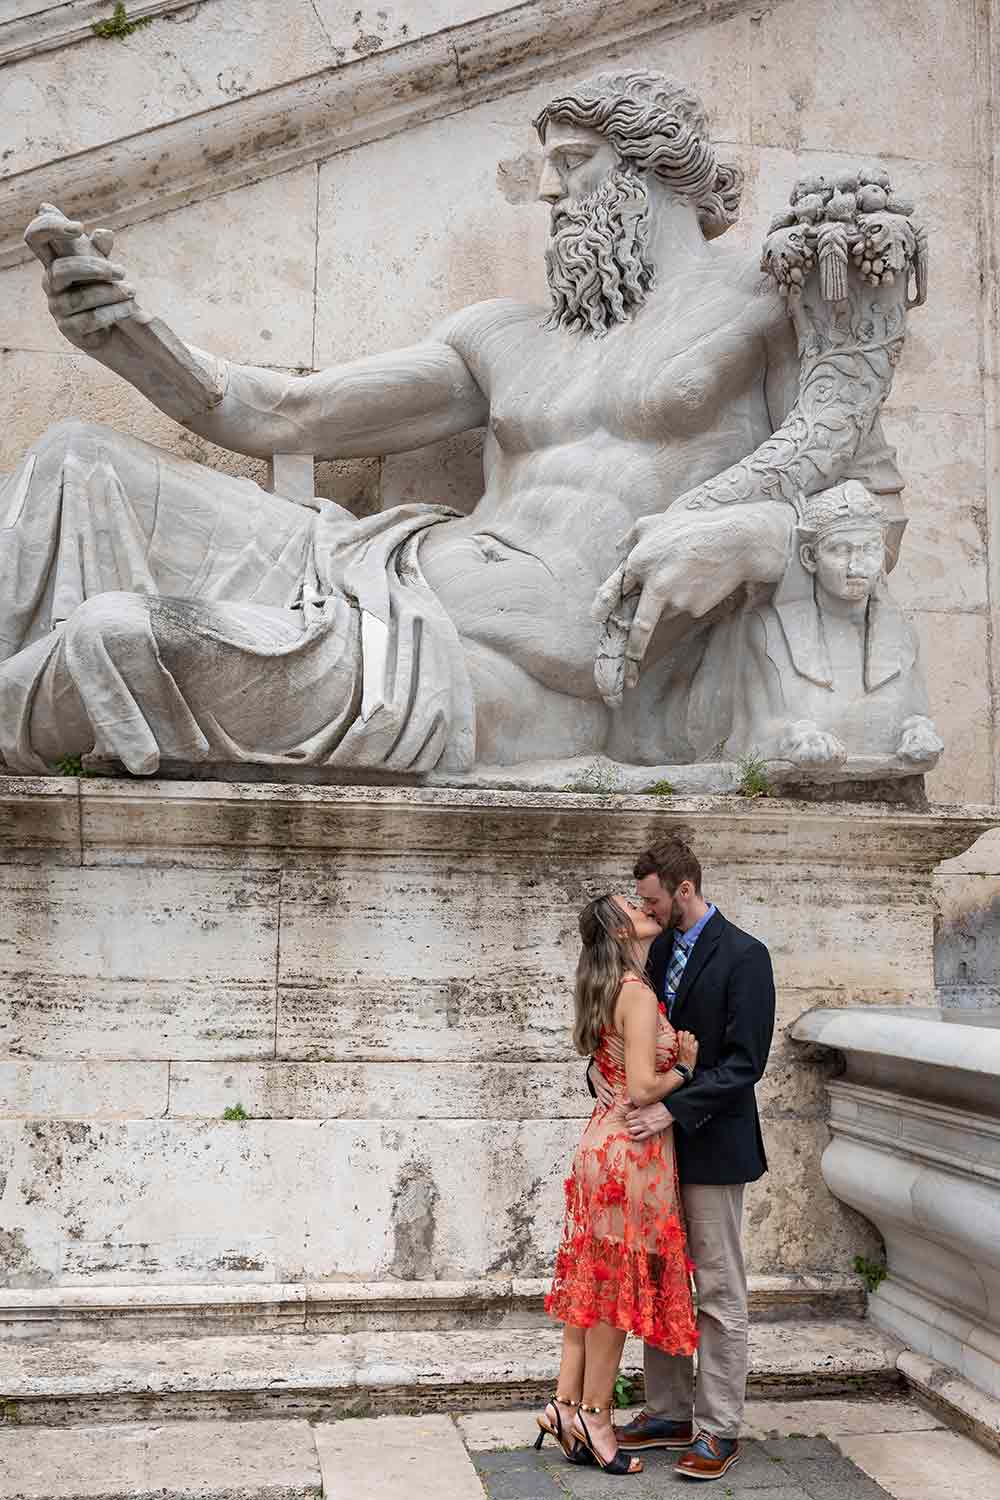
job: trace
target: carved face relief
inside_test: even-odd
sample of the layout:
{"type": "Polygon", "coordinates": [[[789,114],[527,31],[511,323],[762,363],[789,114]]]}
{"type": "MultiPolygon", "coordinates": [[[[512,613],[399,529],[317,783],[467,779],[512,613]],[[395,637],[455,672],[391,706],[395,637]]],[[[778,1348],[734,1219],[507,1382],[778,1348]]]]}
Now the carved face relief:
{"type": "Polygon", "coordinates": [[[610,173],[620,166],[618,154],[607,138],[595,130],[552,120],[547,128],[537,197],[555,206],[561,202],[576,203],[596,190],[610,173]]]}
{"type": "Polygon", "coordinates": [[[817,593],[851,603],[859,603],[868,599],[885,565],[885,550],[883,530],[880,525],[862,522],[856,525],[835,528],[815,542],[803,543],[800,554],[803,566],[817,577],[817,593]]]}

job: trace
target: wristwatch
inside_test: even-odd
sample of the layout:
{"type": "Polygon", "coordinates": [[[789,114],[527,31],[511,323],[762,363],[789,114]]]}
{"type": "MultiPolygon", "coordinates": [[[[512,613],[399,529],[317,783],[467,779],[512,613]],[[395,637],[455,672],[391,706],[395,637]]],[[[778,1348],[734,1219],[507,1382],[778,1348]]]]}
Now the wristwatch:
{"type": "Polygon", "coordinates": [[[684,1083],[689,1083],[692,1078],[692,1070],[684,1064],[678,1062],[673,1065],[673,1070],[680,1074],[684,1083]]]}

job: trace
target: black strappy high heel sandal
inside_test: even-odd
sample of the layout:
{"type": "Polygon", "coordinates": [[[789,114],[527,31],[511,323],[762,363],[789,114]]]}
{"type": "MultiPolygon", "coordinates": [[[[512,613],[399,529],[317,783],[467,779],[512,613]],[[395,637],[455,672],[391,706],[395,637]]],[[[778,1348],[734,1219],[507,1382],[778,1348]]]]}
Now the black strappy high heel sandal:
{"type": "Polygon", "coordinates": [[[557,1394],[546,1404],[543,1415],[536,1418],[539,1432],[534,1444],[535,1450],[541,1450],[546,1434],[552,1437],[562,1449],[567,1462],[581,1466],[591,1465],[593,1461],[590,1451],[580,1440],[571,1434],[567,1436],[563,1429],[561,1416],[556,1401],[578,1410],[580,1402],[567,1400],[557,1394]],[[544,1419],[550,1408],[555,1416],[555,1427],[544,1419]]]}
{"type": "Polygon", "coordinates": [[[583,1434],[582,1442],[592,1458],[606,1474],[621,1476],[641,1473],[644,1467],[642,1461],[631,1457],[618,1448],[612,1460],[605,1460],[596,1449],[581,1413],[601,1414],[605,1409],[598,1406],[586,1406],[581,1402],[578,1407],[578,1414],[576,1419],[580,1424],[583,1434]]]}

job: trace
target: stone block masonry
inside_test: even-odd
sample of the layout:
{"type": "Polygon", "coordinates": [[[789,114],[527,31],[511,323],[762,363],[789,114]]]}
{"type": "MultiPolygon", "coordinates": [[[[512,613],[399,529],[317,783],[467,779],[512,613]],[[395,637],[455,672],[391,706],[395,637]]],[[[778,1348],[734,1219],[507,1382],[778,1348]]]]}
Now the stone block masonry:
{"type": "Polygon", "coordinates": [[[820,1177],[829,1064],[800,1054],[785,1030],[810,1005],[929,1003],[933,992],[931,870],[991,826],[989,810],[912,813],[880,808],[576,795],[8,778],[0,784],[0,1177],[4,1183],[0,1282],[14,1292],[107,1288],[109,1305],[151,1286],[256,1288],[305,1282],[445,1282],[458,1285],[547,1275],[560,1222],[562,1176],[590,1102],[569,1040],[576,911],[600,888],[628,889],[635,852],[679,825],[693,828],[711,895],[725,913],[769,942],[779,983],[779,1032],[760,1095],[772,1172],[748,1197],[749,1269],[759,1276],[844,1275],[855,1254],[875,1252],[870,1229],[830,1196],[820,1177]]]}

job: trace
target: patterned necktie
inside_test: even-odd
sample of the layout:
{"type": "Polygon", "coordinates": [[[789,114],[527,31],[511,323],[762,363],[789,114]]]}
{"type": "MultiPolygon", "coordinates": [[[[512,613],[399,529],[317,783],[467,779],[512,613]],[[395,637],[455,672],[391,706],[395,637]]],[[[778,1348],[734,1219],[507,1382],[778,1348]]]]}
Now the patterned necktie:
{"type": "Polygon", "coordinates": [[[668,1020],[670,1019],[677,995],[677,991],[691,951],[689,946],[680,942],[675,938],[674,944],[668,965],[665,982],[665,999],[668,1020]]]}

